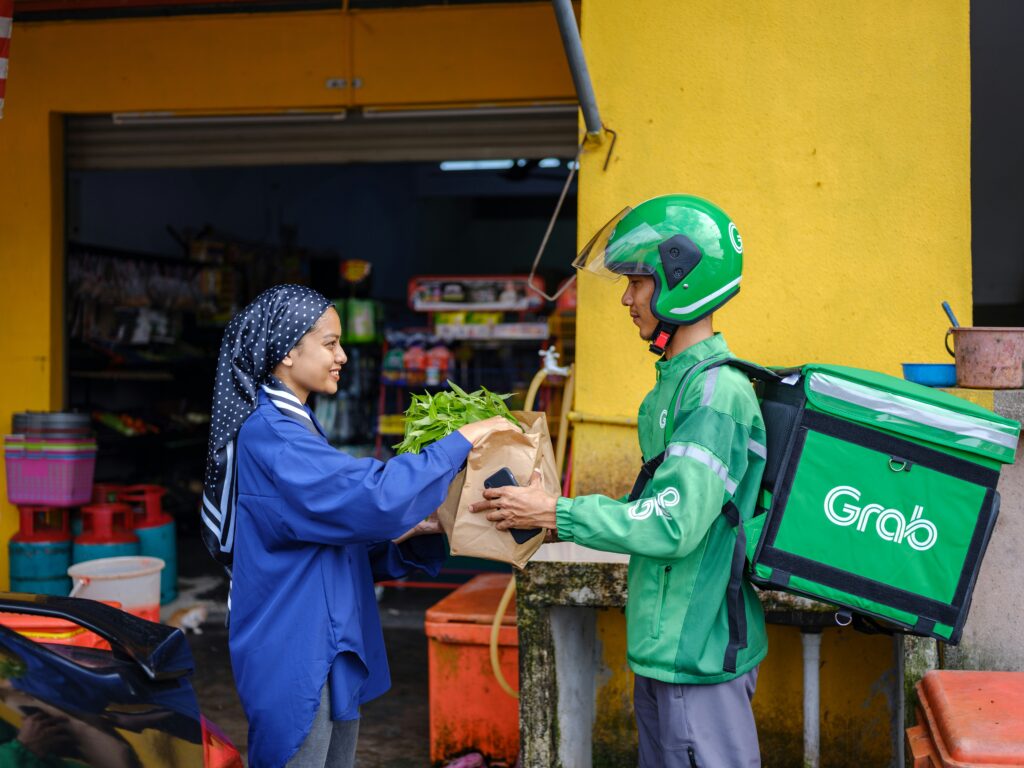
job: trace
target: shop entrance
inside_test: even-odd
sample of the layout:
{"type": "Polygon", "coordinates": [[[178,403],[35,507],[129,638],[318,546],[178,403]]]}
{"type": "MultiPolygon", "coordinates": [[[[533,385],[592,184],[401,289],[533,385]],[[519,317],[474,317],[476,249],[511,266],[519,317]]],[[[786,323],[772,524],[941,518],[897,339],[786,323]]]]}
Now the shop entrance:
{"type": "MultiPolygon", "coordinates": [[[[99,442],[96,482],[163,485],[165,511],[176,519],[181,538],[196,543],[214,366],[223,327],[233,314],[263,289],[281,282],[302,282],[337,300],[349,359],[337,397],[316,399],[315,409],[335,446],[354,455],[390,456],[410,391],[437,390],[450,378],[464,388],[486,387],[522,397],[540,363],[537,351],[553,344],[571,361],[574,329],[574,303],[552,304],[527,289],[526,278],[576,153],[576,110],[559,107],[385,115],[332,113],[180,118],[154,114],[75,117],[67,119],[66,376],[67,407],[92,414],[99,442]]],[[[550,293],[568,276],[576,242],[576,204],[572,187],[552,232],[538,278],[550,293]]],[[[438,580],[454,585],[488,564],[453,560],[438,580]]]]}

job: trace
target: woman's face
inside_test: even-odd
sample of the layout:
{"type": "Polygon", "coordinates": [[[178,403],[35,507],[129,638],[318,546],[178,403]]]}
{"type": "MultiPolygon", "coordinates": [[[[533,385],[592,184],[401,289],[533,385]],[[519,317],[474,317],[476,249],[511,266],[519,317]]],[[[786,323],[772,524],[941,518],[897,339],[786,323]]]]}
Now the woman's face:
{"type": "Polygon", "coordinates": [[[347,356],[340,343],[341,326],[338,314],[333,306],[327,309],[312,328],[297,344],[277,367],[275,373],[304,403],[312,392],[334,395],[337,391],[341,368],[347,361],[347,356]]]}

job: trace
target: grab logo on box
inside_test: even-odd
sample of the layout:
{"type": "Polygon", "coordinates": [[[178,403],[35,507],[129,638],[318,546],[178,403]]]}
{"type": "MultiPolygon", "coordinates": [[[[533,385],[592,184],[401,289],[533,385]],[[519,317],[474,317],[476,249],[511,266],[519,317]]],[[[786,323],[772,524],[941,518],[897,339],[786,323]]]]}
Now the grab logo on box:
{"type": "Polygon", "coordinates": [[[857,488],[850,486],[837,486],[828,493],[824,501],[824,509],[826,517],[833,524],[844,527],[856,525],[856,530],[865,532],[870,524],[872,515],[878,515],[873,524],[876,534],[884,540],[900,544],[905,541],[913,550],[924,551],[932,548],[937,540],[938,532],[934,523],[923,518],[923,506],[915,505],[909,522],[902,511],[875,503],[859,506],[850,502],[859,502],[862,494],[857,488]]]}

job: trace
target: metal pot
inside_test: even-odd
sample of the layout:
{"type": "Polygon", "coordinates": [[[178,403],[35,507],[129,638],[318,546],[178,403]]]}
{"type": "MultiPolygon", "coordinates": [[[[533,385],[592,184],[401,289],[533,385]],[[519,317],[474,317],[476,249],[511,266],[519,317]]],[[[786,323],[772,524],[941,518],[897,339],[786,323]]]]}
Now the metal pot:
{"type": "Polygon", "coordinates": [[[946,349],[956,360],[956,372],[957,386],[967,388],[990,389],[1024,389],[1024,328],[976,327],[955,327],[948,330],[946,336],[946,349]],[[953,349],[949,343],[949,335],[953,336],[953,349]]]}

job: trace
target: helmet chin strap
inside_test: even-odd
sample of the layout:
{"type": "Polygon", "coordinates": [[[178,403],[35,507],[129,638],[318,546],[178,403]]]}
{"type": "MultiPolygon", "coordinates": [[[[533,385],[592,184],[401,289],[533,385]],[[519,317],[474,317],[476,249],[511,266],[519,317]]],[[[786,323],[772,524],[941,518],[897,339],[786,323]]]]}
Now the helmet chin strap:
{"type": "Polygon", "coordinates": [[[679,325],[667,323],[660,320],[652,336],[649,351],[659,356],[663,356],[666,349],[679,325]]]}

